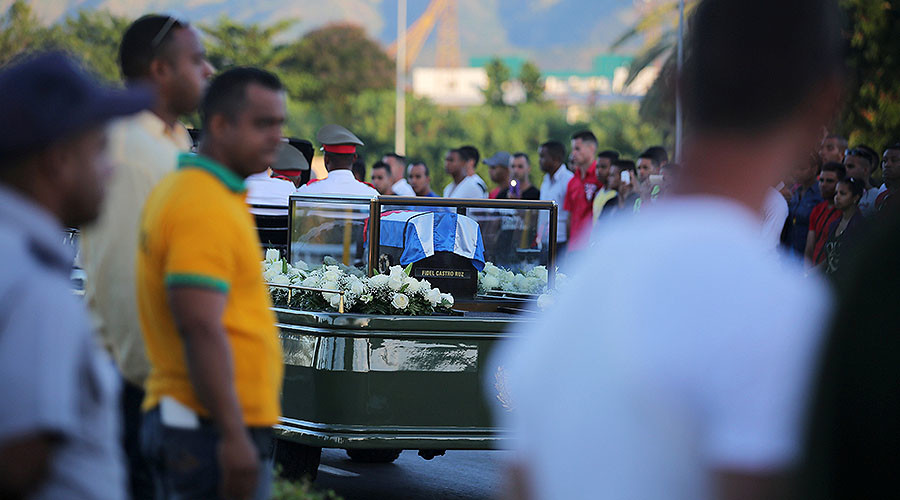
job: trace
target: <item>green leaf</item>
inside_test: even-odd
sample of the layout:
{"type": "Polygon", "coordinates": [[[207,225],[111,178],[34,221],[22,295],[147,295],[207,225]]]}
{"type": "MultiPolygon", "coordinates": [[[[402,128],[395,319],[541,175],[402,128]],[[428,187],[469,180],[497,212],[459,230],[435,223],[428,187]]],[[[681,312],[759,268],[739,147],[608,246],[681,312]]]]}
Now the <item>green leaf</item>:
{"type": "Polygon", "coordinates": [[[408,278],[411,274],[413,264],[411,262],[409,265],[408,264],[404,270],[404,272],[408,278]]]}

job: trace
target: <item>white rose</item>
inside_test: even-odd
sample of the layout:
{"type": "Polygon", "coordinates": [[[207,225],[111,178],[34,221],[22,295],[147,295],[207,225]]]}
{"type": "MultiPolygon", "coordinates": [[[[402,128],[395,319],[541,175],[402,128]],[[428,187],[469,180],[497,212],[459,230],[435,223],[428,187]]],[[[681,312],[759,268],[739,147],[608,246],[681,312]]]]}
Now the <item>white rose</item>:
{"type": "Polygon", "coordinates": [[[308,271],[309,270],[309,266],[306,262],[302,260],[299,260],[293,264],[293,267],[300,270],[304,271],[308,271]]]}
{"type": "Polygon", "coordinates": [[[484,269],[484,273],[488,275],[497,276],[501,275],[501,269],[493,264],[491,263],[486,263],[484,269]]]}
{"type": "Polygon", "coordinates": [[[323,274],[323,278],[327,281],[333,281],[335,282],[339,280],[340,276],[340,272],[335,270],[331,270],[329,269],[323,274]]]}
{"type": "Polygon", "coordinates": [[[543,294],[538,297],[537,301],[537,305],[539,309],[544,310],[553,305],[555,301],[552,295],[548,294],[543,294]]]}
{"type": "Polygon", "coordinates": [[[426,293],[426,298],[433,307],[438,305],[441,301],[441,293],[439,289],[431,289],[426,293]]]}
{"type": "Polygon", "coordinates": [[[340,271],[340,267],[336,265],[327,265],[329,266],[325,266],[326,271],[333,271],[337,272],[340,271]]]}
{"type": "Polygon", "coordinates": [[[432,289],[432,286],[430,282],[426,280],[420,280],[421,285],[422,289],[426,293],[432,289]]]}
{"type": "Polygon", "coordinates": [[[332,294],[326,294],[324,295],[329,295],[331,297],[326,297],[331,307],[335,309],[338,309],[340,305],[341,298],[340,294],[334,293],[330,293],[332,294]]]}
{"type": "Polygon", "coordinates": [[[454,299],[452,295],[448,293],[442,293],[441,295],[441,299],[442,303],[445,303],[446,307],[452,307],[454,303],[454,299]]]}
{"type": "Polygon", "coordinates": [[[266,282],[272,282],[276,276],[280,275],[281,274],[278,270],[273,268],[266,271],[263,275],[264,278],[266,282]]]}
{"type": "Polygon", "coordinates": [[[392,306],[396,308],[401,310],[406,308],[409,304],[409,298],[405,294],[401,293],[395,293],[391,302],[392,306]]]}
{"type": "Polygon", "coordinates": [[[490,275],[486,275],[482,280],[482,285],[485,289],[490,290],[497,289],[500,285],[500,280],[496,276],[490,275]]]}
{"type": "Polygon", "coordinates": [[[289,285],[290,281],[289,277],[282,274],[281,274],[274,276],[269,282],[274,284],[281,285],[289,285]]]}
{"type": "Polygon", "coordinates": [[[369,278],[369,283],[374,287],[381,287],[387,284],[390,278],[386,275],[382,274],[379,274],[369,278]]]}
{"type": "Polygon", "coordinates": [[[265,260],[272,262],[279,260],[280,260],[280,254],[279,250],[275,249],[267,249],[265,253],[265,260]]]}
{"type": "Polygon", "coordinates": [[[397,291],[403,286],[403,282],[402,279],[399,279],[393,276],[391,276],[388,280],[388,285],[390,289],[396,292],[397,291]]]}
{"type": "Polygon", "coordinates": [[[532,273],[535,277],[546,283],[548,279],[548,272],[545,266],[538,266],[532,269],[532,273]]]}
{"type": "Polygon", "coordinates": [[[389,270],[389,278],[396,279],[402,282],[407,276],[401,266],[392,266],[389,270]]]}
{"type": "Polygon", "coordinates": [[[317,277],[315,276],[310,276],[302,281],[301,285],[305,287],[312,288],[318,288],[319,286],[319,281],[317,277]]]}
{"type": "Polygon", "coordinates": [[[321,284],[321,288],[329,290],[339,290],[340,288],[339,283],[336,281],[332,281],[326,279],[326,280],[322,281],[321,284]]]}
{"type": "Polygon", "coordinates": [[[527,278],[523,275],[520,274],[515,276],[513,283],[516,289],[520,291],[527,291],[527,278]]]}
{"type": "Polygon", "coordinates": [[[418,292],[423,288],[420,282],[414,279],[412,279],[406,282],[407,287],[405,291],[408,294],[413,294],[418,292]]]}
{"type": "Polygon", "coordinates": [[[356,279],[356,280],[351,282],[349,288],[349,292],[354,295],[362,295],[365,290],[365,286],[360,280],[356,279]]]}

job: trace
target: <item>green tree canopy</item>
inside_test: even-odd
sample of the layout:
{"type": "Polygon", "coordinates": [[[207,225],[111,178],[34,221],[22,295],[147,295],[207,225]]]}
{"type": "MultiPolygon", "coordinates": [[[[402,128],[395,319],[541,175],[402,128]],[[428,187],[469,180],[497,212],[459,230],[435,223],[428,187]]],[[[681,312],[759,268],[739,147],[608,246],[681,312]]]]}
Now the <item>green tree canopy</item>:
{"type": "Polygon", "coordinates": [[[493,58],[485,67],[488,80],[487,88],[482,89],[488,106],[501,107],[506,105],[503,99],[504,91],[504,84],[511,79],[511,72],[508,66],[499,58],[493,58]]]}
{"type": "Polygon", "coordinates": [[[519,74],[518,79],[522,85],[525,93],[526,102],[533,103],[538,102],[542,102],[544,98],[544,82],[540,71],[536,64],[528,60],[521,68],[519,74]]]}

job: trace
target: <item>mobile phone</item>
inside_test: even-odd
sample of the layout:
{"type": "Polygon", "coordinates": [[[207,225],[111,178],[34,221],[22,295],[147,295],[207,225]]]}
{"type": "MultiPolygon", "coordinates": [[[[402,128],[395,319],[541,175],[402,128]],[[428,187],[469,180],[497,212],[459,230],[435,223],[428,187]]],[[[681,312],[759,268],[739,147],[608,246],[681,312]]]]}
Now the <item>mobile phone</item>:
{"type": "Polygon", "coordinates": [[[630,171],[621,171],[620,178],[621,182],[627,184],[631,182],[631,180],[630,171]]]}
{"type": "Polygon", "coordinates": [[[652,185],[661,185],[663,182],[663,175],[659,174],[654,174],[649,176],[649,183],[652,185]]]}

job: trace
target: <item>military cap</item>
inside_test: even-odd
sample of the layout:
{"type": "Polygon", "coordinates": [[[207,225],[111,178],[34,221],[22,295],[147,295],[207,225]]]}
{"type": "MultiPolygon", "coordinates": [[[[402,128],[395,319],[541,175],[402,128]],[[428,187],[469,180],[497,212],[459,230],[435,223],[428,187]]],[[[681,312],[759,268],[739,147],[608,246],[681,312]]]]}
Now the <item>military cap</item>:
{"type": "Polygon", "coordinates": [[[284,140],[279,150],[278,156],[275,162],[271,167],[276,174],[283,175],[299,175],[302,170],[309,170],[309,163],[303,154],[287,140],[284,140]]]}
{"type": "Polygon", "coordinates": [[[318,132],[316,136],[317,141],[322,144],[322,150],[329,153],[346,154],[352,154],[356,152],[356,147],[365,145],[360,139],[347,129],[339,125],[333,124],[329,124],[321,128],[318,132]]]}

